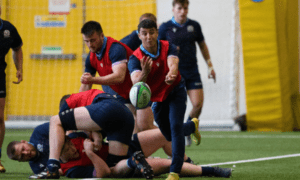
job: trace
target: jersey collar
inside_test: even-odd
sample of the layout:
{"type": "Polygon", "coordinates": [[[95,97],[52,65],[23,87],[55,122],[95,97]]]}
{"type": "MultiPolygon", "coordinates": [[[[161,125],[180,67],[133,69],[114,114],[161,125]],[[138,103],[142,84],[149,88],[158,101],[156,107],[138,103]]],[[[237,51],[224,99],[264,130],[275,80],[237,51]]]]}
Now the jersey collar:
{"type": "Polygon", "coordinates": [[[104,39],[103,44],[100,51],[98,52],[96,52],[97,59],[100,60],[101,60],[102,57],[105,49],[106,47],[107,41],[107,37],[104,36],[104,39]]]}
{"type": "Polygon", "coordinates": [[[161,47],[160,42],[161,41],[157,40],[158,44],[157,53],[156,55],[152,54],[145,49],[141,43],[140,47],[141,51],[145,53],[148,57],[149,56],[153,59],[157,59],[159,57],[160,53],[160,45],[161,47]]]}
{"type": "Polygon", "coordinates": [[[183,27],[184,26],[188,23],[189,19],[187,18],[186,22],[184,24],[180,24],[176,22],[174,16],[173,16],[171,20],[173,24],[174,24],[179,27],[183,27]]]}
{"type": "Polygon", "coordinates": [[[1,18],[0,20],[0,24],[1,22],[0,27],[0,31],[3,27],[3,22],[1,18]]]}

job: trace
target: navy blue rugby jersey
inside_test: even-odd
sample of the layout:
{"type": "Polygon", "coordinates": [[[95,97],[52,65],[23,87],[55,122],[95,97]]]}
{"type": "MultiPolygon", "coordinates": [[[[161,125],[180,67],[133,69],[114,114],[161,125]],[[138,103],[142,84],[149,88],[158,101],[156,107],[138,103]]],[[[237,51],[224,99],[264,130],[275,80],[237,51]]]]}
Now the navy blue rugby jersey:
{"type": "Polygon", "coordinates": [[[5,57],[11,47],[13,49],[21,46],[22,44],[22,40],[17,30],[10,22],[0,19],[0,70],[3,71],[4,71],[7,65],[5,61],[5,57]]]}
{"type": "Polygon", "coordinates": [[[173,17],[172,19],[162,24],[159,28],[159,32],[158,39],[162,40],[166,40],[175,45],[180,47],[179,54],[178,56],[180,61],[179,63],[179,67],[189,67],[194,66],[197,64],[196,49],[196,42],[200,43],[200,42],[204,41],[204,37],[199,23],[193,20],[189,19],[187,19],[186,23],[182,24],[177,23],[173,17]]]}
{"type": "Polygon", "coordinates": [[[33,160],[29,161],[29,164],[32,170],[35,174],[42,172],[46,167],[49,156],[49,123],[47,122],[36,127],[33,132],[28,143],[33,145],[36,149],[37,151],[37,155],[33,160]]]}
{"type": "Polygon", "coordinates": [[[135,30],[133,32],[122,39],[119,41],[125,44],[134,51],[142,44],[142,42],[139,38],[138,36],[138,32],[139,31],[135,30]]]}

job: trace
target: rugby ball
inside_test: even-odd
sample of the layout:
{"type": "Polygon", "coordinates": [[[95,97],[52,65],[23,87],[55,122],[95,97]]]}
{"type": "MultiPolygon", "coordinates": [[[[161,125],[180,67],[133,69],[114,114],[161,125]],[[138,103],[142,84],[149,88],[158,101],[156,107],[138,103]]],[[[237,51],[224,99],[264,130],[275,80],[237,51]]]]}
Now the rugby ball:
{"type": "Polygon", "coordinates": [[[130,92],[130,100],[133,106],[137,109],[142,109],[146,108],[150,101],[151,97],[151,92],[150,88],[146,83],[142,82],[137,82],[139,83],[134,84],[131,89],[130,92]]]}

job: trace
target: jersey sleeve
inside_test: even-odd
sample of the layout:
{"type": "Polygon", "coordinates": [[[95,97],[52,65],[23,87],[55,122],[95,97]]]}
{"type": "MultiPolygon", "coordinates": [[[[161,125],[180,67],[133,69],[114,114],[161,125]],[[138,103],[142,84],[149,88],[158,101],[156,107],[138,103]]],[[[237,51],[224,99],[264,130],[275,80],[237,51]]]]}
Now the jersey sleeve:
{"type": "Polygon", "coordinates": [[[202,29],[199,23],[196,22],[195,25],[195,30],[197,34],[196,42],[197,41],[199,43],[203,41],[204,41],[204,36],[202,32],[202,29]]]}
{"type": "Polygon", "coordinates": [[[131,55],[129,59],[128,65],[128,69],[131,75],[134,71],[137,71],[142,70],[141,65],[139,60],[135,55],[131,55]]]}
{"type": "Polygon", "coordinates": [[[109,53],[109,57],[112,62],[113,66],[116,63],[126,60],[127,60],[127,52],[124,46],[118,43],[113,43],[110,48],[109,53]]]}
{"type": "Polygon", "coordinates": [[[85,72],[87,72],[91,74],[91,75],[95,75],[96,73],[96,69],[92,67],[91,63],[90,62],[90,54],[88,54],[88,55],[85,62],[85,72]]]}
{"type": "Polygon", "coordinates": [[[23,43],[22,44],[22,40],[16,28],[13,26],[12,32],[13,36],[13,42],[11,46],[12,49],[20,47],[23,43]]]}
{"type": "Polygon", "coordinates": [[[40,164],[40,162],[36,162],[30,161],[29,163],[30,167],[32,170],[34,174],[38,174],[42,172],[47,167],[45,166],[41,167],[40,164]]]}
{"type": "Polygon", "coordinates": [[[160,25],[158,35],[158,39],[161,40],[167,40],[166,34],[167,30],[166,23],[164,23],[160,25]]]}
{"type": "Polygon", "coordinates": [[[93,174],[94,168],[93,166],[85,166],[87,167],[81,166],[76,166],[70,169],[66,172],[66,177],[71,178],[93,178],[93,174]]]}
{"type": "Polygon", "coordinates": [[[168,56],[173,55],[174,56],[178,56],[178,53],[177,46],[175,46],[175,45],[170,43],[169,45],[169,49],[168,56]]]}

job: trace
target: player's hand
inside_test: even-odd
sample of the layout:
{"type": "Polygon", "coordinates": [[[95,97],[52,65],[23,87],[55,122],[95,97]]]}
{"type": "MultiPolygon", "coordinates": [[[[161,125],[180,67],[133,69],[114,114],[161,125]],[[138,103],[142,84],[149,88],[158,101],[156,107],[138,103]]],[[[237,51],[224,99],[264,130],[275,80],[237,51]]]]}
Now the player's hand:
{"type": "Polygon", "coordinates": [[[176,79],[177,78],[177,74],[175,75],[169,74],[169,72],[165,78],[165,80],[166,84],[170,85],[173,84],[173,83],[176,79]]]}
{"type": "Polygon", "coordinates": [[[89,139],[85,139],[83,145],[84,145],[84,149],[86,153],[91,152],[95,151],[94,150],[94,143],[89,139]]]}
{"type": "Polygon", "coordinates": [[[94,149],[92,150],[96,151],[99,151],[102,147],[102,141],[98,140],[97,140],[95,141],[94,142],[94,149]]]}
{"type": "Polygon", "coordinates": [[[213,68],[209,68],[208,73],[208,77],[209,79],[212,78],[214,79],[214,84],[216,81],[216,74],[213,68]]]}
{"type": "Polygon", "coordinates": [[[153,63],[152,58],[151,59],[148,55],[147,58],[145,55],[141,60],[141,62],[142,72],[146,74],[147,75],[151,72],[152,64],[153,63]]]}
{"type": "Polygon", "coordinates": [[[84,84],[92,84],[93,80],[93,76],[89,73],[86,72],[82,74],[84,75],[81,76],[81,83],[84,84]]]}
{"type": "Polygon", "coordinates": [[[98,132],[94,131],[92,131],[91,134],[91,138],[94,144],[94,151],[97,151],[101,149],[102,147],[102,139],[103,141],[102,136],[102,134],[98,132]]]}
{"type": "Polygon", "coordinates": [[[23,76],[22,72],[18,70],[16,74],[16,76],[18,80],[19,81],[13,81],[14,84],[18,84],[23,80],[23,76]]]}

